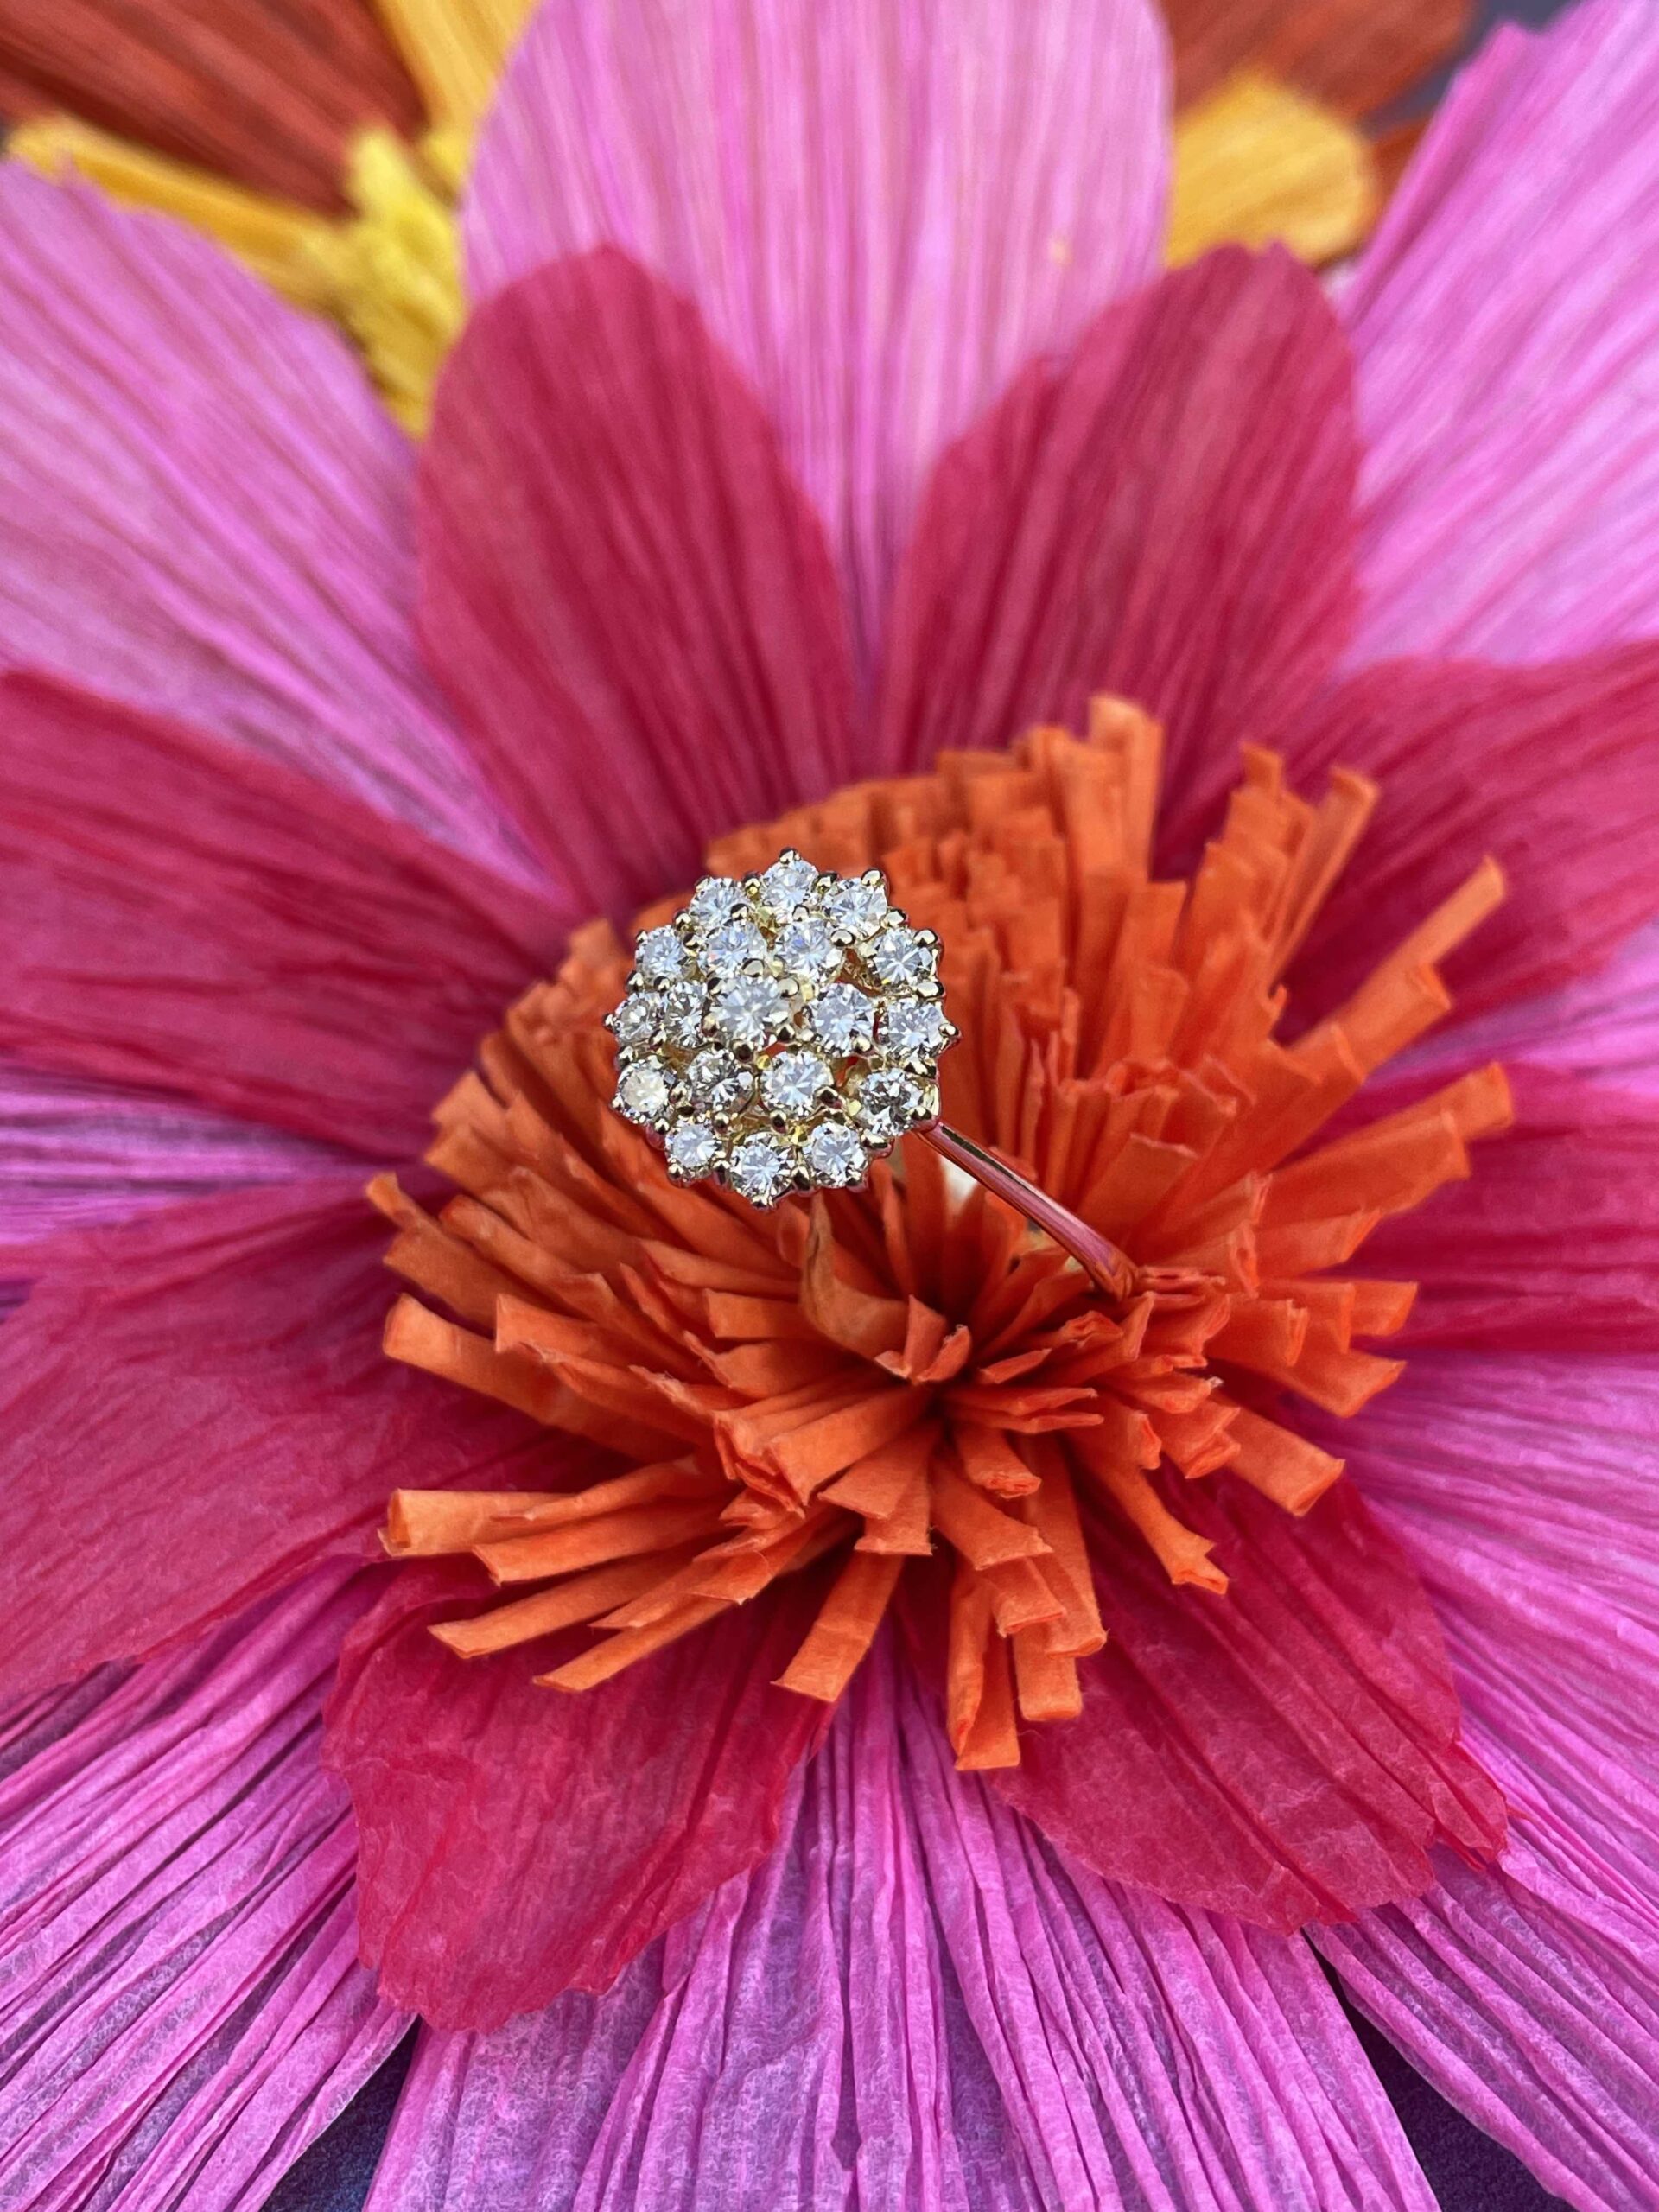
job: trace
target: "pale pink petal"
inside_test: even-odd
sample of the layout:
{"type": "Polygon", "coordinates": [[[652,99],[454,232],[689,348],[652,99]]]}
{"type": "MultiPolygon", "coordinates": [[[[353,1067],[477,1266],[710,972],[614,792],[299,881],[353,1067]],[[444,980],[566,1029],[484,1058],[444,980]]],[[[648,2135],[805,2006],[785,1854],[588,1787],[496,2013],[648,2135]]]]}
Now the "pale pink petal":
{"type": "Polygon", "coordinates": [[[1581,1831],[1604,1859],[1613,1858],[1626,1895],[1647,1889],[1650,1913],[1659,1919],[1659,1718],[1648,1687],[1659,1663],[1659,1363],[1637,1359],[1469,1355],[1421,1353],[1396,1387],[1367,1409],[1362,1431],[1349,1433],[1350,1473],[1409,1549],[1437,1605],[1471,1729],[1502,1756],[1505,1788],[1532,1825],[1541,1815],[1581,1831]]]}
{"type": "Polygon", "coordinates": [[[531,22],[486,127],[465,218],[470,279],[481,297],[554,256],[613,241],[689,295],[769,409],[791,463],[818,506],[850,594],[860,657],[871,664],[889,581],[927,468],[1032,355],[1065,346],[1109,299],[1154,273],[1163,238],[1167,65],[1160,27],[1140,0],[711,0],[701,6],[665,6],[661,0],[553,0],[531,22]]]}
{"type": "Polygon", "coordinates": [[[420,480],[420,626],[431,661],[462,712],[477,748],[540,856],[588,905],[621,914],[695,878],[709,838],[857,779],[860,771],[843,611],[819,522],[780,458],[772,426],[691,307],[618,251],[565,257],[516,283],[474,315],[441,385],[420,480]]]}
{"type": "Polygon", "coordinates": [[[55,187],[8,162],[0,179],[0,663],[48,670],[140,707],[178,712],[201,728],[327,779],[478,858],[522,871],[524,864],[416,655],[413,638],[412,454],[340,340],[321,323],[284,305],[205,239],[179,225],[118,211],[90,191],[55,187]]]}
{"type": "Polygon", "coordinates": [[[1659,925],[1640,930],[1603,969],[1561,990],[1528,999],[1462,1026],[1449,1036],[1432,1038],[1414,1058],[1413,1066],[1426,1072],[1492,1058],[1596,1078],[1627,1092],[1653,1098],[1659,1091],[1659,925]]]}
{"type": "Polygon", "coordinates": [[[1369,606],[1351,655],[1357,663],[1401,652],[1459,652],[1512,662],[1538,662],[1659,632],[1659,575],[1652,558],[1652,518],[1659,494],[1659,15],[1647,0],[1590,0],[1536,37],[1506,26],[1494,36],[1446,99],[1346,296],[1365,441],[1361,560],[1369,606]]]}
{"type": "Polygon", "coordinates": [[[406,2024],[356,1961],[351,1899],[353,1837],[344,1792],[318,1766],[319,1706],[340,1638],[365,1600],[361,1584],[332,1570],[260,1608],[191,1651],[121,1675],[111,1669],[79,1696],[73,1724],[0,1783],[0,2199],[9,2205],[212,2212],[259,2204],[279,2175],[370,2075],[406,2024]]]}
{"type": "Polygon", "coordinates": [[[729,1883],[600,1998],[570,1998],[488,2035],[425,2037],[371,2200],[371,2212],[480,2212],[530,2202],[540,2212],[830,2212],[830,2208],[991,2212],[1120,2204],[1147,2212],[1253,2212],[1261,2206],[1429,2212],[1433,2202],[1375,2079],[1306,1948],[1192,1916],[1068,1866],[977,1781],[955,1775],[938,1723],[882,1647],[868,1664],[797,1792],[784,1841],[760,1870],[729,1883]]]}
{"type": "Polygon", "coordinates": [[[1659,1736],[1651,1688],[1659,1666],[1659,1375],[1651,1363],[1592,1359],[1458,1357],[1420,1356],[1397,1389],[1369,1409],[1350,1472],[1410,1548],[1437,1603],[1463,1700],[1470,1747],[1503,1784],[1516,1812],[1500,1873],[1482,1877],[1444,1860],[1440,1886],[1416,1904],[1389,1908],[1319,1939],[1356,1996],[1446,2095],[1525,2159],[1545,2183],[1580,2208],[1630,2208],[1649,2203],[1659,2111],[1659,1736]]]}
{"type": "Polygon", "coordinates": [[[60,1231],[114,1223],[182,1198],[253,1184],[266,1185],[314,1173],[336,1156],[330,1148],[194,1107],[157,1093],[143,1093],[35,1070],[0,1058],[0,1273],[8,1263],[9,1250],[60,1231]]]}
{"type": "Polygon", "coordinates": [[[1592,1890],[1561,1881],[1526,1846],[1518,1844],[1502,1874],[1480,1873],[1447,1859],[1441,1885],[1422,1899],[1368,1916],[1358,1927],[1323,1931],[1318,1940],[1354,2000],[1453,2106],[1518,2157],[1546,2186],[1580,2212],[1644,2212],[1653,2202],[1653,2152],[1659,2137],[1659,1948],[1650,1934],[1634,1968],[1592,1890]]]}

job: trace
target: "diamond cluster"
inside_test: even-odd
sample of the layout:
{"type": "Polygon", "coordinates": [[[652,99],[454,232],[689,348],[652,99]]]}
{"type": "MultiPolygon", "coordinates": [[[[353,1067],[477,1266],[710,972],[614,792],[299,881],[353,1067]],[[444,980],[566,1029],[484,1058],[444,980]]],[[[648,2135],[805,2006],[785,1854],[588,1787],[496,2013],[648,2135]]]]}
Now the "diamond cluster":
{"type": "Polygon", "coordinates": [[[661,1141],[671,1177],[686,1184],[714,1176],[756,1205],[769,1206],[790,1192],[855,1186],[906,1132],[938,1118],[938,1058],[958,1034],[944,1013],[934,934],[909,927],[877,869],[851,879],[823,873],[791,849],[762,872],[742,880],[706,877],[671,924],[642,933],[624,1001],[607,1020],[619,1046],[615,1109],[661,1141]]]}

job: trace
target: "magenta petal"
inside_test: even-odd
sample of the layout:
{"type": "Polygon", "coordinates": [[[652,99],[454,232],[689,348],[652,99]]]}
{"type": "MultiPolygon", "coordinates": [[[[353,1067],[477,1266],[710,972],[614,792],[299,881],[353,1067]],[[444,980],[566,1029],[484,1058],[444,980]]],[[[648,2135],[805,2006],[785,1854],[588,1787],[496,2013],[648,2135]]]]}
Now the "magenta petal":
{"type": "Polygon", "coordinates": [[[1659,1746],[1651,1691],[1659,1661],[1659,1381],[1652,1362],[1425,1355],[1414,1362],[1402,1384],[1369,1410],[1351,1473],[1409,1545],[1435,1598],[1464,1701],[1470,1743],[1502,1783],[1517,1813],[1499,1873],[1483,1879],[1447,1864],[1435,1891],[1319,1939],[1357,1998],[1452,2101],[1525,2158],[1541,2179],[1576,2205],[1633,2207],[1649,2201],[1659,2114],[1659,1746]]]}
{"type": "Polygon", "coordinates": [[[534,16],[484,130],[465,217],[469,276],[485,296],[554,257],[614,242],[686,295],[765,404],[790,463],[822,515],[849,594],[861,662],[874,660],[887,590],[927,469],[1029,359],[1065,347],[1104,302],[1155,272],[1163,235],[1167,62],[1160,25],[1140,0],[715,0],[665,10],[651,0],[554,0],[534,16]]]}
{"type": "Polygon", "coordinates": [[[1659,632],[1659,577],[1651,557],[1653,512],[1659,495],[1659,413],[1652,401],[1659,352],[1659,17],[1646,0],[1592,0],[1535,37],[1505,26],[1493,36],[1442,105],[1342,304],[1353,336],[1366,454],[1360,559],[1368,605],[1352,655],[1357,663],[1404,652],[1459,652],[1510,662],[1540,662],[1659,632]]]}
{"type": "Polygon", "coordinates": [[[1381,664],[1349,679],[1320,699],[1284,737],[1287,761],[1305,788],[1338,764],[1373,775],[1382,786],[1377,811],[1294,971],[1296,987],[1331,1001],[1350,991],[1490,854],[1506,868],[1507,894],[1502,906],[1446,963],[1458,1017],[1557,988],[1592,969],[1659,910],[1659,645],[1643,645],[1527,671],[1415,661],[1381,664]]]}
{"type": "Polygon", "coordinates": [[[760,409],[690,308],[619,253],[604,251],[539,270],[490,302],[471,321],[442,382],[422,474],[422,629],[431,656],[536,849],[590,906],[616,912],[690,880],[709,837],[854,779],[851,691],[842,613],[822,530],[784,466],[760,409]]]}
{"type": "Polygon", "coordinates": [[[1197,1918],[1068,1866],[976,1778],[956,1776],[937,1723],[879,1646],[791,1796],[779,1846],[754,1872],[733,1880],[599,1998],[572,1997],[490,2034],[425,2037],[371,2200],[372,2212],[486,2212],[522,2202],[543,2211],[823,2212],[830,2206],[932,2212],[1033,2212],[1036,2206],[1207,2207],[1213,2212],[1315,2204],[1324,2212],[1430,2212],[1432,2200],[1377,2083],[1306,1947],[1197,1918]]]}
{"type": "Polygon", "coordinates": [[[319,776],[487,863],[523,866],[414,652],[410,450],[336,334],[282,302],[208,241],[184,226],[117,210],[92,191],[53,187],[13,162],[0,180],[0,663],[49,671],[143,709],[178,713],[218,737],[319,776]]]}
{"type": "Polygon", "coordinates": [[[355,1960],[351,1901],[353,1836],[345,1794],[320,1771],[318,1705],[340,1643],[366,1594],[330,1571],[183,1654],[82,1692],[74,1724],[0,1783],[0,2198],[9,2205],[116,2204],[146,2212],[188,2202],[192,2212],[227,2212],[262,2202],[279,2175],[370,2075],[405,2025],[355,1960]]]}
{"type": "Polygon", "coordinates": [[[1082,1665],[1084,1712],[1075,1722],[1026,1732],[1020,1766],[995,1776],[993,1786],[1060,1847],[1103,1875],[1287,1935],[1313,1918],[1336,1918],[1427,1886],[1432,1846],[1449,1841],[1478,1859],[1494,1856],[1504,1835],[1502,1797],[1458,1740],[1459,1709],[1434,1615],[1411,1566],[1346,1484],[1338,1484],[1303,1520],[1294,1520],[1233,1478],[1178,1484],[1180,1517],[1211,1542],[1230,1584],[1225,1597],[1175,1586],[1123,1523],[1100,1528],[1098,1599],[1110,1641],[1082,1665]]]}
{"type": "Polygon", "coordinates": [[[929,486],[897,590],[881,702],[882,765],[924,766],[941,747],[1001,747],[1033,721],[1084,721],[1091,692],[1114,690],[1138,701],[1166,722],[1168,784],[1184,835],[1234,776],[1240,741],[1277,734],[1310,698],[1342,645],[1351,605],[1349,505],[1355,464],[1345,343],[1315,280],[1287,256],[1220,252],[1103,314],[1065,362],[1039,364],[944,457],[929,486]]]}
{"type": "MultiPolygon", "coordinates": [[[[532,1675],[537,1649],[552,1666],[567,1655],[556,1643],[462,1662],[428,1632],[433,1621],[477,1610],[489,1584],[471,1561],[403,1570],[346,1648],[328,1714],[327,1760],[348,1782],[360,1827],[359,1908],[364,1953],[389,1993],[438,2024],[493,2026],[570,1988],[603,1988],[663,1929],[772,1847],[792,1771],[829,1722],[826,1708],[772,1687],[798,1644],[814,1597],[793,1578],[595,1689],[577,1695],[537,1685],[532,1675]]],[[[572,1650],[588,1640],[580,1630],[562,1639],[572,1650]]]]}
{"type": "Polygon", "coordinates": [[[202,1629],[300,1573],[327,1548],[361,1548],[394,1485],[466,1484],[480,1468],[512,1487],[532,1454],[545,1461],[545,1434],[520,1415],[386,1361],[379,1340],[392,1289],[381,1264],[387,1233],[350,1174],[185,1205],[60,1247],[51,1272],[3,1329],[6,1362],[0,1397],[7,1440],[6,1482],[0,1485],[0,1548],[8,1560],[7,1630],[0,1644],[0,1696],[70,1679],[105,1659],[137,1656],[202,1629]]]}
{"type": "Polygon", "coordinates": [[[432,1108],[470,1064],[477,1044],[559,946],[563,920],[548,905],[326,785],[288,768],[30,677],[0,678],[0,898],[8,913],[7,962],[0,976],[0,1046],[39,1066],[117,1084],[161,1087],[247,1118],[352,1146],[381,1160],[418,1152],[428,1138],[432,1108]]]}
{"type": "MultiPolygon", "coordinates": [[[[1363,1248],[1365,1273],[1421,1284],[1409,1319],[1390,1351],[1436,1344],[1486,1350],[1659,1351],[1659,1118],[1651,1098],[1624,1095],[1582,1080],[1518,1066],[1510,1071],[1516,1106],[1515,1127],[1476,1146],[1469,1179],[1447,1185],[1420,1208],[1387,1222],[1363,1248]]],[[[1392,1103],[1385,1090],[1375,1101],[1380,1111],[1392,1103]]]]}

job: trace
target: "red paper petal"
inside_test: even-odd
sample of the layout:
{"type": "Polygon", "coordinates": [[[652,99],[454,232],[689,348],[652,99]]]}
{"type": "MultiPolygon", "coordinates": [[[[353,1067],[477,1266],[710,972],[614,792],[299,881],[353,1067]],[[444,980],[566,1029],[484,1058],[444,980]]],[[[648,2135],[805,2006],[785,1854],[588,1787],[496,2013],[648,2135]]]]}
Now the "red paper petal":
{"type": "Polygon", "coordinates": [[[926,763],[941,746],[1001,747],[1033,721],[1082,721],[1091,690],[1129,696],[1166,721],[1170,786],[1186,821],[1233,776],[1240,738],[1268,734],[1300,709],[1344,644],[1352,602],[1350,509],[1356,465],[1346,343],[1313,277],[1280,251],[1255,257],[1235,249],[1217,254],[1100,315],[1065,364],[1033,366],[942,461],[929,489],[897,591],[883,707],[883,758],[909,767],[926,763]]]}
{"type": "Polygon", "coordinates": [[[64,1241],[52,1271],[7,1326],[0,1416],[7,1440],[6,1477],[0,1487],[0,1553],[7,1562],[6,1630],[0,1641],[0,1695],[21,1694],[200,1630],[302,1572],[325,1548],[362,1544],[393,1485],[467,1484],[486,1470],[499,1486],[531,1485],[549,1455],[545,1433],[516,1414],[386,1361],[379,1344],[390,1288],[381,1264],[386,1226],[363,1202],[354,1174],[182,1205],[131,1226],[64,1241]]]}
{"type": "Polygon", "coordinates": [[[353,135],[372,123],[385,123],[413,138],[423,127],[423,106],[385,34],[362,0],[340,0],[296,8],[262,0],[166,0],[166,4],[111,4],[111,0],[13,0],[0,20],[0,63],[7,114],[62,108],[181,161],[215,169],[251,188],[328,212],[345,212],[341,180],[353,135]]]}
{"type": "Polygon", "coordinates": [[[0,683],[0,903],[8,916],[5,969],[0,978],[0,1045],[35,1065],[121,1084],[162,1087],[252,1120],[353,1146],[379,1160],[409,1155],[426,1141],[432,1106],[461,1072],[509,1001],[557,950],[562,924],[550,906],[341,794],[283,766],[40,679],[11,676],[0,683]]]}
{"type": "Polygon", "coordinates": [[[1436,65],[1452,60],[1471,35],[1471,0],[1162,0],[1175,54],[1177,107],[1195,102],[1240,67],[1281,78],[1347,115],[1369,116],[1417,86],[1436,65]]]}
{"type": "Polygon", "coordinates": [[[1597,964],[1659,906],[1659,645],[1640,645],[1528,671],[1469,664],[1392,663],[1365,671],[1321,700],[1285,741],[1287,769],[1302,786],[1339,763],[1375,776],[1383,787],[1376,813],[1297,965],[1296,984],[1324,1000],[1344,995],[1489,853],[1507,867],[1509,898],[1445,967],[1459,1016],[1564,983],[1597,964]]]}
{"type": "Polygon", "coordinates": [[[440,385],[421,477],[422,628],[432,660],[460,706],[490,772],[538,849],[590,906],[617,912],[691,880],[709,836],[854,780],[849,661],[838,590],[820,525],[784,466],[763,411],[687,304],[612,248],[551,264],[510,287],[474,315],[440,385]]]}
{"type": "Polygon", "coordinates": [[[1311,1919],[1343,1920],[1365,1906],[1420,1894],[1433,1879],[1427,1851],[1439,1840],[1489,1855],[1501,1846],[1505,1827],[1499,1793],[1457,1745],[1459,1708],[1432,1610],[1413,1569],[1349,1488],[1340,1484],[1300,1522],[1227,1479],[1182,1488],[1181,1517],[1211,1541],[1232,1581],[1224,1598],[1169,1584],[1147,1551],[1102,1521],[1101,1609],[1112,1640],[1082,1665],[1085,1706],[1078,1721],[1021,1732],[1022,1765],[994,1777],[1005,1796],[1066,1848],[1106,1876],[1287,1933],[1311,1919]]]}
{"type": "MultiPolygon", "coordinates": [[[[791,1773],[828,1726],[829,1708],[771,1687],[798,1644],[810,1597],[796,1587],[768,1592],[595,1690],[573,1695],[536,1685],[524,1649],[463,1663],[427,1632],[429,1622],[473,1610],[486,1590],[480,1569],[444,1562],[401,1571],[378,1608],[348,1638],[330,1709],[326,1758],[348,1781],[360,1829],[359,1911],[365,1960],[379,1968],[384,1989],[438,2025],[489,2026],[548,2003],[566,1987],[601,1991],[650,1939],[772,1847],[791,1773]]],[[[588,1639],[579,1631],[542,1646],[553,1666],[588,1639]]]]}
{"type": "MultiPolygon", "coordinates": [[[[1419,1294],[1405,1328],[1386,1349],[1429,1344],[1550,1352],[1659,1351],[1659,1115],[1651,1098],[1607,1090],[1583,1080],[1518,1066],[1510,1073],[1517,1115],[1511,1131],[1481,1141],[1470,1179],[1446,1185],[1420,1209],[1387,1222],[1363,1247],[1363,1273],[1419,1281],[1419,1294]]],[[[1389,1110],[1397,1099],[1384,1090],[1376,1104],[1389,1110]]]]}

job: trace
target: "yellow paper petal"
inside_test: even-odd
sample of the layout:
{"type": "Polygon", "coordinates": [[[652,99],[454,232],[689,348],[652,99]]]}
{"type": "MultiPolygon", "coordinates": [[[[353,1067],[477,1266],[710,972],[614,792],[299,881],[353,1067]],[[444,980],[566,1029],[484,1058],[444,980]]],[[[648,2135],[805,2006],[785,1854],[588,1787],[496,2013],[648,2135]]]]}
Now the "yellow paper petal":
{"type": "Polygon", "coordinates": [[[531,11],[534,0],[377,0],[378,11],[423,95],[434,125],[452,128],[468,137],[490,102],[506,56],[531,11]]]}
{"type": "Polygon", "coordinates": [[[1166,257],[1179,266],[1226,242],[1257,246],[1279,240],[1311,264],[1320,264],[1351,251],[1368,234],[1381,198],[1370,146],[1359,132],[1332,112],[1275,80],[1243,71],[1176,118],[1174,175],[1166,257]]]}
{"type": "Polygon", "coordinates": [[[65,115],[29,119],[13,130],[7,143],[9,154],[55,181],[77,174],[121,205],[174,215],[217,239],[275,289],[302,307],[326,310],[332,303],[333,282],[324,256],[335,228],[328,219],[157,154],[65,115]]]}
{"type": "Polygon", "coordinates": [[[425,429],[433,382],[465,315],[454,210],[438,183],[393,133],[377,129],[363,134],[353,147],[346,188],[358,214],[309,248],[330,286],[332,310],[357,340],[393,413],[417,435],[425,429]]]}

